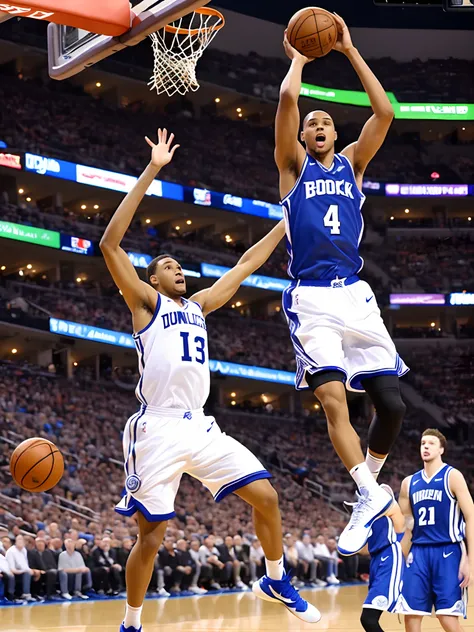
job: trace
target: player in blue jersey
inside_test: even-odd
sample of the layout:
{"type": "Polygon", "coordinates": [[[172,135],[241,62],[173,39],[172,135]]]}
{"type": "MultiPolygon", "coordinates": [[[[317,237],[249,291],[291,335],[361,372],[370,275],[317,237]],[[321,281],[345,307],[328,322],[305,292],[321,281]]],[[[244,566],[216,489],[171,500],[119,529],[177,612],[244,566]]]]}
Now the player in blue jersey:
{"type": "Polygon", "coordinates": [[[203,408],[209,395],[210,381],[206,316],[227,303],[237,291],[243,281],[266,261],[284,235],[284,223],[280,223],[243,255],[235,266],[211,286],[185,300],[186,280],[180,264],[170,255],[159,255],[147,268],[147,283],[141,280],[121,244],[139,205],[161,168],[170,162],[177,147],[165,130],[158,130],[158,144],[146,139],[152,148],[151,162],[116,211],[103,236],[100,245],[106,264],[132,315],[135,342],[139,358],[140,379],[136,391],[141,409],[127,421],[123,436],[126,480],[124,496],[115,510],[123,516],[137,515],[139,537],[128,559],[126,569],[127,604],[121,632],[141,632],[141,611],[152,573],[154,561],[169,519],[175,516],[174,501],[184,472],[204,483],[217,502],[234,492],[252,507],[255,529],[264,549],[267,574],[253,584],[253,591],[261,598],[284,606],[296,617],[306,622],[318,622],[321,616],[318,610],[299,595],[284,570],[281,518],[277,494],[268,481],[270,475],[259,461],[246,447],[221,431],[215,419],[204,414],[203,408]]]}
{"type": "MultiPolygon", "coordinates": [[[[361,624],[366,632],[383,632],[379,622],[383,611],[393,612],[398,602],[402,586],[404,562],[402,550],[400,542],[405,531],[405,520],[398,503],[394,502],[390,508],[388,514],[373,523],[365,549],[371,556],[369,575],[369,587],[367,596],[362,607],[361,624]]],[[[388,485],[381,484],[384,489],[393,496],[393,492],[388,485]]]]}
{"type": "Polygon", "coordinates": [[[325,111],[311,111],[304,119],[299,141],[300,115],[298,105],[304,65],[312,60],[302,55],[291,46],[285,34],[284,47],[292,65],[282,84],[276,120],[276,140],[275,159],[280,173],[280,192],[285,219],[289,260],[288,271],[292,281],[283,296],[283,306],[288,322],[297,362],[296,389],[312,389],[321,403],[327,418],[329,435],[336,451],[358,486],[360,499],[338,543],[340,554],[353,555],[365,545],[372,523],[387,511],[392,501],[390,495],[379,487],[373,475],[379,472],[399,432],[406,408],[400,396],[399,379],[408,369],[399,357],[381,318],[375,297],[369,285],[357,276],[364,263],[358,251],[363,229],[361,210],[365,197],[361,189],[365,169],[384,141],[393,117],[393,108],[383,88],[352,43],[348,28],[342,19],[335,15],[339,31],[335,50],[345,54],[357,73],[369,97],[373,112],[357,140],[338,154],[334,153],[337,134],[332,117],[325,111]],[[350,424],[345,387],[350,390],[368,393],[376,409],[369,431],[368,451],[365,461],[358,436],[350,424]]]}
{"type": "Polygon", "coordinates": [[[406,478],[402,483],[399,501],[401,509],[413,531],[408,531],[401,545],[407,555],[402,593],[396,611],[405,614],[406,632],[420,632],[422,617],[430,615],[433,607],[445,632],[461,632],[459,617],[466,617],[466,587],[473,583],[473,564],[465,554],[464,538],[466,540],[469,557],[474,556],[474,505],[464,477],[459,471],[444,463],[442,459],[446,446],[446,437],[436,429],[426,429],[422,436],[420,451],[424,465],[423,469],[406,478]]]}

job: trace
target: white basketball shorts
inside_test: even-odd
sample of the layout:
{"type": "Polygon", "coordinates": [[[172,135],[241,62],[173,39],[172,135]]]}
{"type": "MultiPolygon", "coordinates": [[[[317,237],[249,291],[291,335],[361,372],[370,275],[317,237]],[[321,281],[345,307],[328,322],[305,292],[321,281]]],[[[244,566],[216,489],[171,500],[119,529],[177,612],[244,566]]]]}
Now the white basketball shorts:
{"type": "Polygon", "coordinates": [[[226,496],[256,480],[270,478],[270,474],[250,451],[239,442],[222,432],[213,417],[205,416],[202,409],[192,411],[143,407],[128,420],[124,430],[123,443],[126,479],[124,496],[115,511],[129,517],[139,510],[149,522],[168,520],[174,516],[174,503],[182,475],[186,473],[199,480],[208,488],[217,503],[226,496]]]}
{"type": "Polygon", "coordinates": [[[295,381],[297,390],[309,389],[305,375],[330,370],[339,370],[345,374],[347,390],[365,392],[361,382],[365,378],[380,375],[404,375],[409,369],[399,356],[381,317],[374,293],[368,283],[355,276],[347,279],[336,279],[324,287],[313,281],[293,281],[283,293],[283,307],[290,329],[290,335],[294,346],[297,368],[295,381]]]}

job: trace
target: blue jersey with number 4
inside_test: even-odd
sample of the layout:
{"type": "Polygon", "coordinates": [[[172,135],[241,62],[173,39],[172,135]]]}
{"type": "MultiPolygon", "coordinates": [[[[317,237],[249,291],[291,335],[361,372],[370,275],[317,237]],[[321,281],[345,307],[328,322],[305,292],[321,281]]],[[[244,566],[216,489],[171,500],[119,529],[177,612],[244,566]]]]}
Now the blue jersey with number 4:
{"type": "Polygon", "coordinates": [[[293,279],[326,280],[349,277],[358,273],[364,264],[359,254],[359,246],[363,231],[363,221],[361,210],[365,197],[357,186],[352,165],[347,157],[341,154],[335,154],[332,166],[329,169],[310,156],[306,156],[299,178],[291,191],[281,202],[285,216],[287,232],[287,245],[289,256],[288,274],[293,279]]]}
{"type": "Polygon", "coordinates": [[[428,545],[460,542],[464,539],[465,523],[458,502],[451,492],[449,485],[449,475],[453,468],[445,463],[430,479],[422,469],[411,477],[409,489],[409,496],[414,519],[414,525],[411,543],[428,545]]]}

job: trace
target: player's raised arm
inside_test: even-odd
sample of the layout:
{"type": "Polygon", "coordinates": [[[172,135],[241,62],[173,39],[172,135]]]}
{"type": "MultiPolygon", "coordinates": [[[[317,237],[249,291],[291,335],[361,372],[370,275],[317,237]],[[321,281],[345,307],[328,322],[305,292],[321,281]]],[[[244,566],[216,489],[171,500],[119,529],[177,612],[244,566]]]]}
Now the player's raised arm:
{"type": "Polygon", "coordinates": [[[411,477],[411,475],[403,480],[400,491],[398,502],[401,512],[405,519],[405,534],[402,540],[401,545],[404,556],[407,557],[411,546],[412,533],[414,521],[409,496],[409,492],[411,477]]]}
{"type": "Polygon", "coordinates": [[[305,158],[305,151],[298,139],[300,123],[300,117],[298,102],[301,89],[302,75],[303,68],[311,59],[301,54],[289,44],[286,33],[283,44],[286,53],[291,61],[291,66],[280,88],[280,95],[275,124],[275,139],[276,143],[275,154],[275,160],[280,172],[282,189],[292,189],[305,158]],[[287,184],[285,177],[290,180],[287,184]]]}
{"type": "Polygon", "coordinates": [[[364,126],[358,140],[344,149],[343,153],[352,161],[359,187],[362,183],[362,176],[367,166],[384,142],[394,116],[393,106],[387,96],[383,87],[358,51],[353,45],[348,27],[340,16],[335,14],[339,35],[334,49],[346,55],[357,74],[368,96],[374,113],[364,126]]]}
{"type": "Polygon", "coordinates": [[[205,315],[220,308],[228,302],[235,294],[244,280],[252,274],[266,262],[284,235],[285,231],[285,227],[284,220],[281,220],[267,235],[245,252],[236,265],[210,287],[195,294],[190,300],[199,303],[205,315]]]}
{"type": "Polygon", "coordinates": [[[151,286],[141,281],[126,253],[120,246],[138,207],[150,186],[163,166],[169,163],[179,145],[172,146],[174,137],[173,133],[167,139],[167,130],[158,129],[158,144],[153,143],[150,139],[146,138],[147,143],[152,147],[152,154],[151,161],[134,186],[124,199],[113,216],[100,242],[100,247],[107,266],[117,286],[121,291],[126,302],[132,313],[139,307],[146,306],[153,311],[156,303],[156,293],[151,286]]]}
{"type": "Polygon", "coordinates": [[[474,585],[474,503],[465,479],[460,471],[453,469],[449,475],[449,487],[458,502],[466,524],[465,535],[467,546],[467,559],[464,555],[460,569],[460,574],[462,577],[461,587],[466,587],[470,585],[474,585]]]}

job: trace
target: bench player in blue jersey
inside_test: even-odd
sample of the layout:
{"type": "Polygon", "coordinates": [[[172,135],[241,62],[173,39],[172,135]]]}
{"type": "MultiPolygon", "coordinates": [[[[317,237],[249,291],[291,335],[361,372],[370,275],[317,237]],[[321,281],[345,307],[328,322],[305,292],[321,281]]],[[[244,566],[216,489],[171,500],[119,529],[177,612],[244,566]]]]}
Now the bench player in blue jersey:
{"type": "Polygon", "coordinates": [[[362,182],[365,169],[384,141],[393,118],[393,108],[383,88],[352,43],[348,29],[342,19],[336,16],[339,34],[335,49],[348,57],[367,92],[373,111],[358,139],[339,154],[335,153],[336,130],[332,117],[325,111],[312,111],[304,119],[301,133],[298,103],[304,65],[311,61],[292,48],[285,34],[284,47],[292,65],[282,84],[276,120],[276,140],[275,159],[280,173],[280,192],[285,219],[289,258],[288,273],[292,280],[283,297],[283,306],[288,322],[297,362],[296,389],[312,389],[321,403],[327,418],[329,435],[336,451],[359,488],[360,500],[338,543],[340,554],[353,555],[365,545],[372,523],[386,511],[392,502],[391,496],[378,485],[373,475],[379,472],[399,432],[406,408],[400,396],[399,379],[408,369],[400,358],[381,318],[375,297],[369,285],[357,276],[364,264],[358,250],[363,230],[361,210],[365,197],[362,191],[362,182]],[[368,393],[376,409],[369,431],[368,451],[365,461],[358,436],[350,424],[345,389],[368,393]]]}
{"type": "Polygon", "coordinates": [[[140,379],[135,393],[142,407],[128,420],[123,437],[126,476],[124,497],[115,509],[124,516],[137,515],[139,536],[126,564],[127,607],[121,632],[140,632],[142,606],[152,573],[155,557],[163,539],[168,519],[174,517],[174,502],[183,472],[203,482],[217,501],[234,492],[253,507],[255,529],[265,552],[267,574],[253,585],[253,590],[260,598],[284,605],[293,615],[306,622],[317,622],[321,616],[318,610],[302,598],[292,585],[284,569],[281,520],[277,494],[268,481],[270,474],[247,448],[221,431],[214,418],[205,416],[203,409],[209,394],[210,384],[206,315],[227,303],[237,291],[243,281],[266,261],[284,235],[284,223],[280,222],[271,232],[246,252],[235,266],[212,286],[197,293],[188,300],[184,298],[186,283],[182,268],[170,255],[159,255],[147,267],[147,283],[141,280],[126,253],[120,246],[141,201],[162,167],[169,163],[177,147],[166,131],[158,130],[158,145],[147,139],[152,149],[151,162],[113,216],[100,243],[106,264],[132,315],[135,342],[139,358],[140,379]]]}
{"type": "Polygon", "coordinates": [[[424,466],[422,470],[406,478],[402,483],[399,501],[401,509],[413,531],[408,531],[402,543],[402,547],[407,555],[402,593],[396,611],[405,615],[406,632],[420,632],[422,617],[430,615],[433,607],[441,625],[446,632],[461,632],[459,617],[466,617],[466,588],[473,583],[474,566],[465,553],[464,539],[466,540],[469,557],[474,556],[474,505],[464,477],[459,471],[444,463],[442,459],[446,446],[446,437],[436,429],[428,429],[422,435],[420,451],[424,466]]]}

